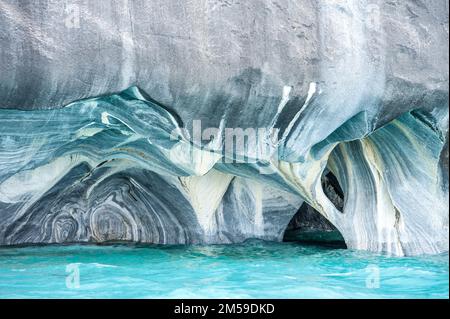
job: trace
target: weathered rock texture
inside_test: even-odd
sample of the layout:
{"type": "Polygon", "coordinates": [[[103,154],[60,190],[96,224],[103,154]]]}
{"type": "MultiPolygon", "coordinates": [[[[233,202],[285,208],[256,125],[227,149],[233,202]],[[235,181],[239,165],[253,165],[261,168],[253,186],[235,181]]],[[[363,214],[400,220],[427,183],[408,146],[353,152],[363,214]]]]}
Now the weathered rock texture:
{"type": "Polygon", "coordinates": [[[338,1],[261,1],[216,0],[208,1],[93,1],[24,1],[0,0],[0,244],[124,241],[163,243],[234,242],[253,237],[280,240],[287,225],[304,201],[319,212],[340,231],[348,247],[401,255],[448,252],[448,5],[446,0],[338,1]],[[239,150],[225,147],[226,128],[279,128],[279,140],[267,135],[239,150]],[[193,121],[200,119],[203,127],[219,128],[214,140],[207,137],[200,143],[191,143],[193,121]],[[322,187],[321,178],[332,171],[343,193],[343,203],[322,187]],[[271,151],[261,157],[257,151],[264,147],[271,151]]]}

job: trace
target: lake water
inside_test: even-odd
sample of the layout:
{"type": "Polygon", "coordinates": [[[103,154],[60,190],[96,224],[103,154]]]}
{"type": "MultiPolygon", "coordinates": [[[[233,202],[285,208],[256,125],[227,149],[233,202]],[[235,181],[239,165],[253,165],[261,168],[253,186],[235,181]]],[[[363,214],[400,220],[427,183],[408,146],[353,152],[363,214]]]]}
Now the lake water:
{"type": "Polygon", "coordinates": [[[413,257],[390,257],[378,254],[302,244],[291,242],[279,243],[256,241],[250,241],[242,244],[201,246],[152,246],[118,245],[103,246],[89,245],[57,246],[38,246],[15,248],[0,248],[0,298],[449,298],[449,255],[413,257]]]}

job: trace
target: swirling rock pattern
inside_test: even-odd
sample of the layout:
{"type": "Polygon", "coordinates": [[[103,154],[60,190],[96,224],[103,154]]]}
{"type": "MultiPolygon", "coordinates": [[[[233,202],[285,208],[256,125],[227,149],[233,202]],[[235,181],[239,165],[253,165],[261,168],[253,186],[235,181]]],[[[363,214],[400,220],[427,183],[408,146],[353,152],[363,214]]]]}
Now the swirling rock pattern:
{"type": "Polygon", "coordinates": [[[448,252],[448,9],[446,0],[425,3],[418,1],[214,1],[203,3],[179,1],[75,1],[63,7],[59,2],[47,0],[36,3],[1,0],[0,13],[0,245],[38,243],[129,241],[166,244],[183,243],[230,243],[252,238],[281,240],[288,223],[305,201],[340,231],[348,247],[401,255],[448,252]],[[278,140],[268,133],[253,144],[244,140],[245,151],[227,148],[223,141],[227,128],[264,128],[280,130],[278,140]],[[196,144],[191,137],[195,120],[201,120],[203,127],[218,128],[215,137],[196,144]],[[331,173],[340,189],[323,187],[323,178],[331,173]],[[261,148],[270,150],[269,154],[259,154],[261,148]]]}

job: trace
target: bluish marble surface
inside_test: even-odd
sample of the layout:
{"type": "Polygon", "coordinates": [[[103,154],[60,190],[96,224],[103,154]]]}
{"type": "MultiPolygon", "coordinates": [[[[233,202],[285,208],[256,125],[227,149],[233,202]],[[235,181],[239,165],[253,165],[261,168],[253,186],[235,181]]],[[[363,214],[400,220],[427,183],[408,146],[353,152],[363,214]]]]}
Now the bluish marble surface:
{"type": "MultiPolygon", "coordinates": [[[[280,140],[272,141],[268,132],[253,145],[247,140],[244,149],[227,147],[217,138],[203,144],[195,142],[177,114],[149,98],[138,87],[132,87],[120,93],[79,101],[56,110],[28,110],[0,109],[0,244],[66,243],[122,241],[169,244],[210,243],[236,243],[252,238],[280,241],[289,222],[304,201],[331,222],[341,233],[348,247],[398,255],[448,252],[448,186],[441,183],[440,157],[444,147],[444,139],[433,116],[422,111],[407,112],[373,132],[367,127],[365,112],[351,118],[327,137],[310,148],[305,155],[305,141],[311,142],[308,137],[300,137],[299,119],[294,117],[280,140]],[[333,172],[343,189],[343,207],[340,211],[333,201],[333,194],[323,188],[322,177],[327,172],[333,172]],[[255,150],[266,146],[271,152],[261,155],[255,150]]],[[[311,102],[315,94],[313,89],[310,93],[311,102]]],[[[221,127],[216,134],[225,134],[221,127]]]]}
{"type": "Polygon", "coordinates": [[[13,0],[1,0],[0,5],[0,245],[44,243],[93,243],[113,241],[167,244],[207,244],[238,243],[250,238],[280,241],[289,222],[301,205],[307,204],[335,226],[350,248],[401,256],[444,253],[449,251],[448,168],[448,1],[382,0],[222,1],[112,1],[74,0],[69,7],[52,0],[20,2],[13,0]],[[279,139],[265,133],[254,145],[248,141],[239,150],[223,144],[221,139],[229,129],[278,129],[279,139]],[[200,142],[191,140],[195,121],[201,121],[204,128],[215,128],[218,135],[200,142]],[[344,194],[321,182],[327,174],[333,174],[344,194]],[[269,149],[269,154],[258,154],[260,149],[269,149]]]}

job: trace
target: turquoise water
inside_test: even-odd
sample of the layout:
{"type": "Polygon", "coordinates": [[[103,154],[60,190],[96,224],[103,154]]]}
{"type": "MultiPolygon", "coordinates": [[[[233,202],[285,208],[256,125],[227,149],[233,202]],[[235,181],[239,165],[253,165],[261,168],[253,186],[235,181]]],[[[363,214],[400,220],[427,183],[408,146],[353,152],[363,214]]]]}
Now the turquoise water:
{"type": "Polygon", "coordinates": [[[449,298],[449,268],[448,255],[399,258],[349,250],[303,245],[296,243],[278,243],[251,241],[240,245],[187,246],[130,246],[124,245],[102,246],[42,246],[0,249],[0,298],[6,298],[449,298]]]}

